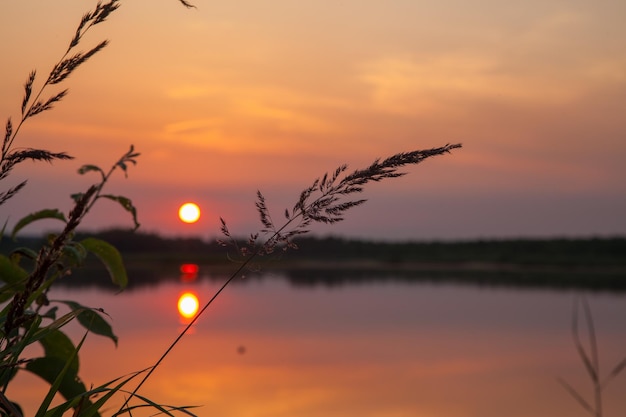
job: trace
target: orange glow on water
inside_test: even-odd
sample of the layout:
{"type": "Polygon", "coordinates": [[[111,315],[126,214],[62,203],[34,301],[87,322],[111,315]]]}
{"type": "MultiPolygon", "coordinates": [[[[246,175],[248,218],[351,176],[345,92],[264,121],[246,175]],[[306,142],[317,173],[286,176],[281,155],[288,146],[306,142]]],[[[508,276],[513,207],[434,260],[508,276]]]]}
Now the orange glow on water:
{"type": "Polygon", "coordinates": [[[198,205],[194,203],[184,203],[179,209],[178,213],[179,217],[183,222],[188,223],[194,223],[198,221],[201,213],[198,205]]]}
{"type": "Polygon", "coordinates": [[[198,311],[199,307],[199,303],[198,299],[196,295],[190,292],[186,292],[181,295],[178,300],[178,310],[180,315],[185,319],[189,319],[195,316],[198,311]]]}
{"type": "MultiPolygon", "coordinates": [[[[569,337],[571,294],[543,291],[488,290],[464,286],[376,283],[338,288],[296,288],[281,279],[266,278],[232,286],[172,351],[142,395],[170,404],[194,404],[202,407],[191,410],[200,417],[227,415],[268,417],[379,416],[500,417],[582,415],[579,406],[555,380],[555,375],[580,386],[586,381],[569,337]],[[531,300],[537,310],[527,310],[531,300]],[[374,297],[381,303],[372,307],[374,297]]],[[[169,341],[181,331],[179,316],[171,308],[181,294],[213,294],[218,284],[202,279],[193,286],[172,282],[117,295],[102,291],[66,289],[55,290],[54,299],[78,297],[87,304],[101,306],[117,321],[115,328],[122,342],[117,348],[96,338],[88,339],[81,353],[81,376],[87,383],[100,383],[139,368],[151,366],[163,352],[163,340],[169,341]],[[150,316],[135,313],[149,310],[150,316]]],[[[624,334],[620,331],[624,310],[623,296],[591,294],[595,313],[606,326],[603,353],[609,361],[623,359],[624,334]]],[[[34,415],[48,387],[33,374],[19,373],[10,398],[24,407],[25,415],[34,415]]],[[[617,377],[607,391],[607,415],[624,415],[626,379],[617,377]]],[[[71,336],[81,338],[79,328],[71,336]]],[[[124,398],[116,398],[119,407],[124,398]]]]}

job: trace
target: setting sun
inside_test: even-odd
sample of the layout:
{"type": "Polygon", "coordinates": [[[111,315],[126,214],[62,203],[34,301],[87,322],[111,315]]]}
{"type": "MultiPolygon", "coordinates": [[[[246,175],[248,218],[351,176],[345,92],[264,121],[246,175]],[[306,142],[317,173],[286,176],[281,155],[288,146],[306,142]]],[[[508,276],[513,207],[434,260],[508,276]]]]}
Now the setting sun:
{"type": "Polygon", "coordinates": [[[194,223],[199,220],[200,214],[200,210],[199,206],[194,203],[184,203],[179,209],[179,217],[183,222],[188,223],[194,223]]]}
{"type": "Polygon", "coordinates": [[[194,317],[197,312],[198,312],[199,304],[198,298],[192,293],[186,292],[179,297],[178,304],[178,310],[181,316],[188,319],[194,317]]]}

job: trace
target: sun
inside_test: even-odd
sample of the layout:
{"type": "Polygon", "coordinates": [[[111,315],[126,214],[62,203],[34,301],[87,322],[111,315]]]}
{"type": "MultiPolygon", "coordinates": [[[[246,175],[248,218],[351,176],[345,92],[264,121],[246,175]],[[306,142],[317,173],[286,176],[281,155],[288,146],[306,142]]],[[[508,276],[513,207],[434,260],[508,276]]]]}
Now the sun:
{"type": "Polygon", "coordinates": [[[193,293],[187,292],[180,296],[178,303],[178,310],[181,316],[188,319],[194,317],[198,311],[199,307],[199,302],[197,297],[193,293]]]}
{"type": "Polygon", "coordinates": [[[200,209],[198,205],[194,203],[184,203],[179,209],[178,213],[179,217],[183,222],[188,223],[193,223],[197,222],[200,217],[200,209]]]}

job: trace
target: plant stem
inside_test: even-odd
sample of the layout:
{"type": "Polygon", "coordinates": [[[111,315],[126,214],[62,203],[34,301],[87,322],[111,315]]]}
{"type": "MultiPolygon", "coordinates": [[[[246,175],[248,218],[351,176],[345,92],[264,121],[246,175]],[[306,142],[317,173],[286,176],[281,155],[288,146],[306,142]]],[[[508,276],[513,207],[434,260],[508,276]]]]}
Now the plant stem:
{"type": "MultiPolygon", "coordinates": [[[[156,369],[169,354],[173,348],[177,345],[182,338],[191,328],[215,300],[235,278],[239,276],[244,269],[258,256],[263,246],[260,246],[257,250],[252,253],[222,285],[205,304],[168,347],[155,363],[154,365],[148,368],[149,370],[122,405],[115,416],[120,414],[128,404],[130,400],[139,390],[156,369]]],[[[296,219],[303,216],[303,212],[301,212],[289,220],[265,242],[269,242],[278,236],[296,219]]]]}

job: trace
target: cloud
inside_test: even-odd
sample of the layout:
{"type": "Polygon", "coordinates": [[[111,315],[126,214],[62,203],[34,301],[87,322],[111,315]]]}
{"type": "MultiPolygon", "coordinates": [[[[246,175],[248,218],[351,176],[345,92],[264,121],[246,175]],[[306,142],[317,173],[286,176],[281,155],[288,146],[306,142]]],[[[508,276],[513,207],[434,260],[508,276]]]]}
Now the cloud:
{"type": "Polygon", "coordinates": [[[457,53],[447,54],[420,59],[408,57],[392,57],[384,58],[364,64],[358,78],[370,88],[370,97],[372,104],[382,110],[405,113],[409,113],[428,110],[433,111],[441,111],[451,103],[472,100],[491,100],[524,103],[560,103],[570,101],[580,94],[581,87],[573,85],[568,82],[556,82],[548,77],[534,74],[503,71],[500,61],[495,57],[457,53]]]}
{"type": "Polygon", "coordinates": [[[164,125],[161,131],[161,139],[169,141],[182,140],[193,145],[229,151],[276,151],[288,143],[290,149],[300,148],[310,146],[301,139],[315,135],[327,135],[338,132],[342,129],[333,119],[326,117],[335,109],[343,107],[351,107],[348,100],[312,94],[304,91],[271,85],[262,85],[246,83],[235,84],[225,83],[209,86],[200,82],[196,84],[181,84],[167,90],[167,94],[178,98],[182,101],[167,117],[175,120],[164,125]]]}
{"type": "MultiPolygon", "coordinates": [[[[623,53],[624,43],[615,39],[594,20],[581,10],[556,10],[549,10],[506,25],[495,25],[483,30],[474,27],[465,34],[466,41],[457,44],[453,41],[444,49],[436,50],[418,45],[397,48],[391,55],[389,49],[359,64],[356,79],[368,89],[370,104],[381,111],[405,114],[448,112],[456,106],[481,101],[539,107],[560,105],[580,99],[591,92],[612,85],[622,89],[626,79],[626,60],[623,53]]],[[[458,34],[454,39],[461,40],[463,35],[458,34]]]]}
{"type": "Polygon", "coordinates": [[[208,118],[206,119],[199,119],[183,120],[178,122],[170,123],[164,126],[164,133],[171,135],[193,135],[199,133],[205,133],[209,131],[214,131],[219,128],[222,124],[220,120],[215,118],[208,118]]]}

